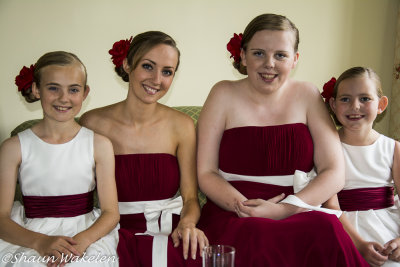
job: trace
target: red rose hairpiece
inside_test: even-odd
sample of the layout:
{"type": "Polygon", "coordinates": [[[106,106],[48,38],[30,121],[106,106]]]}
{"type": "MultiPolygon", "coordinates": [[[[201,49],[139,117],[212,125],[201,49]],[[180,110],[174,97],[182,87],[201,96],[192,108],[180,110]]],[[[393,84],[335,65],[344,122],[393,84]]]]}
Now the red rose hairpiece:
{"type": "Polygon", "coordinates": [[[241,44],[243,36],[241,32],[238,36],[235,32],[234,35],[230,40],[227,45],[227,49],[231,54],[230,58],[234,57],[233,58],[235,62],[239,63],[240,61],[241,44]]]}
{"type": "Polygon", "coordinates": [[[114,43],[112,49],[109,50],[109,54],[113,57],[111,57],[113,63],[117,68],[123,65],[123,61],[127,56],[130,45],[133,38],[132,35],[128,41],[128,39],[119,41],[114,43]]]}
{"type": "Polygon", "coordinates": [[[29,68],[25,66],[24,65],[19,74],[20,75],[17,75],[15,79],[15,83],[17,86],[19,91],[24,95],[25,92],[32,87],[32,84],[34,79],[34,75],[33,75],[35,67],[34,65],[31,65],[29,68]]]}
{"type": "Polygon", "coordinates": [[[332,77],[328,82],[324,84],[322,93],[321,94],[325,99],[325,103],[329,103],[329,100],[332,96],[333,98],[335,83],[336,85],[336,78],[332,77]]]}

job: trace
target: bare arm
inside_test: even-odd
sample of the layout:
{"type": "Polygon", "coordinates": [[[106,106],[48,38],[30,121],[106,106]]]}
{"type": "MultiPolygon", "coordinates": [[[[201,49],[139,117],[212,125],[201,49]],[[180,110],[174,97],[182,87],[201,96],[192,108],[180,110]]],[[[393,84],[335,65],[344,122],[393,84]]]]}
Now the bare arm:
{"type": "Polygon", "coordinates": [[[392,174],[393,178],[396,189],[397,192],[400,193],[400,143],[397,141],[395,141],[394,157],[393,159],[392,174]]]}
{"type": "Polygon", "coordinates": [[[305,202],[312,205],[320,205],[326,201],[343,188],[344,184],[345,175],[344,171],[345,167],[343,154],[338,135],[332,120],[329,115],[327,110],[320,96],[318,89],[314,88],[316,90],[309,90],[307,97],[307,124],[310,130],[313,139],[314,147],[314,162],[318,176],[296,195],[305,202]]]}
{"type": "Polygon", "coordinates": [[[225,108],[229,101],[226,97],[228,96],[228,89],[224,83],[218,83],[211,91],[204,105],[198,121],[198,158],[197,160],[199,185],[201,190],[214,202],[223,209],[235,212],[235,203],[245,201],[246,197],[244,196],[219,175],[218,168],[218,158],[220,142],[225,128],[226,115],[225,108]]]}
{"type": "MultiPolygon", "coordinates": [[[[392,174],[396,188],[396,189],[399,194],[400,186],[400,144],[397,140],[395,143],[394,155],[393,159],[392,174]]],[[[398,237],[388,242],[384,245],[385,249],[384,251],[385,255],[389,255],[389,259],[395,261],[399,262],[400,260],[400,237],[398,237]]]]}
{"type": "Polygon", "coordinates": [[[196,255],[197,245],[199,245],[199,250],[202,251],[203,247],[209,243],[203,232],[195,227],[200,217],[200,208],[197,195],[198,186],[196,176],[196,155],[195,151],[196,147],[196,139],[194,125],[191,118],[185,116],[185,119],[178,125],[179,142],[177,150],[177,155],[180,171],[180,190],[183,201],[183,206],[178,226],[173,232],[171,236],[176,247],[179,245],[180,240],[182,238],[184,259],[187,259],[190,245],[191,258],[195,259],[196,255]]]}
{"type": "Polygon", "coordinates": [[[95,133],[94,142],[94,154],[96,166],[97,194],[98,193],[101,211],[101,215],[92,226],[74,236],[74,238],[77,242],[76,248],[82,253],[85,251],[88,246],[110,232],[115,227],[119,220],[117,193],[115,181],[115,169],[113,148],[111,142],[106,137],[96,134],[95,133]]]}

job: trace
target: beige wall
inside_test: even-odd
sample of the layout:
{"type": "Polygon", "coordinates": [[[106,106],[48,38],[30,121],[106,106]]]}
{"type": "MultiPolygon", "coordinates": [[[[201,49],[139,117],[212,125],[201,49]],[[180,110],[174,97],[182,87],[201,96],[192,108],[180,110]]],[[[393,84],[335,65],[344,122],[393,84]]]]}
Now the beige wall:
{"type": "MultiPolygon", "coordinates": [[[[17,92],[14,79],[23,65],[33,64],[44,52],[58,50],[66,50],[77,54],[87,66],[91,91],[83,107],[82,111],[109,104],[124,99],[127,92],[126,85],[114,74],[108,51],[114,42],[147,30],[162,30],[175,38],[182,53],[181,65],[170,91],[161,102],[171,106],[180,105],[202,105],[205,100],[212,85],[221,79],[236,79],[242,77],[231,68],[231,61],[225,47],[233,33],[242,32],[249,21],[258,14],[271,12],[286,15],[297,25],[300,31],[300,61],[293,74],[296,79],[310,81],[320,87],[333,76],[337,76],[346,68],[356,65],[363,65],[373,67],[381,77],[386,94],[390,97],[391,80],[394,51],[398,0],[246,0],[167,0],[140,1],[132,0],[63,0],[0,0],[0,91],[0,141],[5,139],[13,128],[24,120],[42,117],[39,103],[27,104],[17,92]]],[[[388,132],[389,111],[377,127],[383,134],[388,132]]]]}

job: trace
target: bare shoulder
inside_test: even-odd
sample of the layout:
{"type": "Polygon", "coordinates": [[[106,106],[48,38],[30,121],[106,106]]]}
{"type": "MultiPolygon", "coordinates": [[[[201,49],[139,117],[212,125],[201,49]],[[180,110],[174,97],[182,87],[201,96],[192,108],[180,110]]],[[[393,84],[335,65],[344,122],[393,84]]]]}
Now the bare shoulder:
{"type": "Polygon", "coordinates": [[[400,165],[400,142],[396,140],[395,141],[394,156],[394,160],[398,162],[400,165]]]}
{"type": "Polygon", "coordinates": [[[302,96],[307,99],[311,97],[314,99],[321,98],[319,89],[313,84],[311,82],[303,81],[291,80],[290,83],[291,88],[300,96],[302,96]]]}
{"type": "Polygon", "coordinates": [[[95,152],[97,151],[101,151],[101,153],[111,153],[113,156],[113,146],[110,140],[106,137],[105,136],[98,133],[94,132],[94,144],[95,152]]]}
{"type": "Polygon", "coordinates": [[[1,160],[7,160],[9,163],[9,160],[15,160],[20,161],[21,157],[21,147],[20,143],[19,138],[18,136],[13,136],[3,141],[0,147],[0,154],[1,160]]]}
{"type": "Polygon", "coordinates": [[[111,118],[113,113],[113,112],[118,104],[118,103],[99,108],[94,109],[86,112],[80,117],[79,122],[81,125],[96,131],[100,124],[100,121],[103,125],[104,124],[106,120],[111,118]]]}
{"type": "Polygon", "coordinates": [[[237,100],[241,98],[240,95],[245,87],[244,80],[231,81],[225,80],[217,83],[213,86],[202,109],[202,114],[206,114],[210,113],[216,115],[221,115],[232,106],[232,103],[237,102],[237,100]]]}
{"type": "Polygon", "coordinates": [[[319,90],[315,85],[309,82],[290,80],[290,97],[296,104],[297,108],[303,108],[306,112],[308,118],[307,121],[311,123],[309,116],[317,116],[317,118],[321,118],[321,113],[326,113],[326,116],[322,117],[327,117],[328,111],[324,103],[319,90]]]}
{"type": "Polygon", "coordinates": [[[239,88],[243,87],[242,82],[243,80],[234,81],[224,80],[215,84],[212,88],[209,95],[209,98],[222,98],[226,99],[227,97],[231,97],[235,95],[237,92],[239,88]]]}
{"type": "Polygon", "coordinates": [[[187,114],[167,106],[163,105],[160,104],[163,112],[164,112],[166,121],[168,122],[168,124],[172,126],[175,130],[179,132],[194,129],[194,122],[192,118],[188,115],[187,114]]]}

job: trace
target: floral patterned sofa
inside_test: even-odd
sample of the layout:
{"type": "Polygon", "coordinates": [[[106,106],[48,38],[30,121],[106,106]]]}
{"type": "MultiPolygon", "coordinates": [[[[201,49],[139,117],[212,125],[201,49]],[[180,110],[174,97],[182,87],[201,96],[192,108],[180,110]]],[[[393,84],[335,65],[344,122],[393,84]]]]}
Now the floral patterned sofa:
{"type": "MultiPolygon", "coordinates": [[[[193,120],[196,125],[202,107],[200,106],[179,106],[177,107],[172,107],[175,109],[184,113],[185,113],[190,116],[193,120]]],[[[41,119],[32,119],[34,120],[29,120],[24,122],[19,125],[11,132],[11,136],[15,136],[17,133],[29,128],[33,125],[37,123],[41,119]]],[[[21,191],[19,186],[17,184],[15,195],[15,200],[19,200],[22,204],[22,196],[21,191]]],[[[206,198],[203,193],[202,194],[199,190],[199,197],[200,205],[203,206],[206,202],[206,198]]],[[[97,206],[97,195],[95,195],[95,203],[97,206]]]]}

